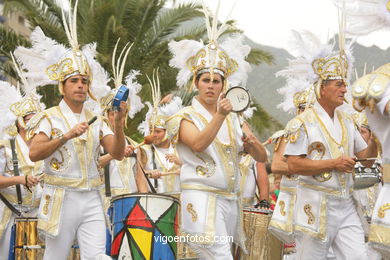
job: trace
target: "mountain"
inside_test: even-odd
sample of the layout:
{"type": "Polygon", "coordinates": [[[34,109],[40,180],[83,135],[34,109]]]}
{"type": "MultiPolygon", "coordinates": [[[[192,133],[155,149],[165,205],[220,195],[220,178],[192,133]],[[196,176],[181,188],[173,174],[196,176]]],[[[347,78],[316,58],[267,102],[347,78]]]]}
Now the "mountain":
{"type": "MultiPolygon", "coordinates": [[[[278,94],[277,89],[285,85],[285,79],[281,77],[275,77],[275,73],[285,68],[288,63],[288,59],[293,57],[290,53],[284,49],[267,46],[256,43],[247,38],[245,42],[254,48],[259,48],[272,54],[274,58],[274,64],[270,65],[266,64],[261,64],[257,66],[252,66],[252,72],[250,73],[247,85],[252,96],[269,114],[282,124],[285,125],[293,116],[275,107],[283,100],[280,94],[278,94]]],[[[380,66],[389,62],[390,52],[390,48],[383,50],[376,46],[366,47],[355,42],[354,48],[355,66],[360,76],[363,72],[364,64],[367,63],[367,72],[371,71],[373,67],[377,68],[380,66]]]]}

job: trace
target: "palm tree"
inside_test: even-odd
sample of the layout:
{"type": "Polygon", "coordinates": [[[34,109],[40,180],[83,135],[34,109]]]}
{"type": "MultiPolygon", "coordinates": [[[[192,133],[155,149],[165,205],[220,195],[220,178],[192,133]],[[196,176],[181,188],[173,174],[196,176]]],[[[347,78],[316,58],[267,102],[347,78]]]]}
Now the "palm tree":
{"type": "MultiPolygon", "coordinates": [[[[148,85],[145,74],[151,75],[154,68],[159,67],[161,78],[162,96],[176,88],[175,79],[177,71],[169,66],[170,54],[168,48],[169,40],[192,39],[203,39],[206,35],[206,29],[202,20],[203,14],[200,10],[201,6],[194,3],[181,3],[170,9],[164,8],[167,0],[80,0],[78,6],[77,18],[78,22],[79,42],[82,45],[93,42],[97,42],[98,59],[106,70],[111,72],[111,57],[113,48],[118,38],[121,38],[119,48],[123,47],[127,42],[133,43],[126,66],[125,71],[139,70],[142,74],[138,79],[141,84],[148,85]]],[[[40,26],[45,34],[58,42],[68,45],[61,21],[62,17],[61,8],[56,4],[56,0],[4,0],[4,10],[7,12],[20,11],[30,24],[31,29],[40,26]]],[[[9,52],[14,50],[19,45],[29,46],[29,41],[0,26],[0,35],[6,35],[0,39],[0,55],[9,56],[9,52]]],[[[262,62],[271,63],[273,59],[270,54],[261,50],[253,49],[248,58],[249,62],[256,65],[262,62]]],[[[48,107],[58,103],[58,94],[56,88],[44,88],[44,100],[48,107]]],[[[145,111],[141,111],[129,126],[127,133],[135,133],[137,125],[143,120],[145,111]]],[[[5,62],[0,69],[12,77],[16,76],[5,62]]],[[[225,33],[241,32],[234,25],[234,21],[228,21],[232,28],[225,33]]],[[[150,93],[144,89],[141,94],[143,99],[150,99],[150,93]]]]}

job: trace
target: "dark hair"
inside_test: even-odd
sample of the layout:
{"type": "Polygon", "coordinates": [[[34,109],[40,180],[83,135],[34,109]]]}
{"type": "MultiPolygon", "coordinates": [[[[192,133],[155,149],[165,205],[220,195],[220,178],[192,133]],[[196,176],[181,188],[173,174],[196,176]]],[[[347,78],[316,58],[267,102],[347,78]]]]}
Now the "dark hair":
{"type": "MultiPolygon", "coordinates": [[[[208,72],[204,72],[199,74],[198,74],[195,79],[196,82],[199,81],[200,77],[205,73],[210,73],[208,72]]],[[[217,73],[217,74],[221,76],[222,84],[224,84],[225,78],[225,77],[217,73]]]]}

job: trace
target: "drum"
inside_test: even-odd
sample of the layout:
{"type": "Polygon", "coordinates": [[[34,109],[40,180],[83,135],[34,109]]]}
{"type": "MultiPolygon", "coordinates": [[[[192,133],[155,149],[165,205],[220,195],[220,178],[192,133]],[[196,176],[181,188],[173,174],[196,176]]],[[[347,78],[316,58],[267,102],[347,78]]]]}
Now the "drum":
{"type": "Polygon", "coordinates": [[[178,233],[178,214],[179,202],[176,198],[167,195],[157,194],[134,193],[115,196],[111,201],[111,206],[112,214],[111,218],[112,228],[112,235],[111,255],[113,259],[149,259],[153,260],[164,259],[169,260],[176,259],[177,248],[177,244],[174,238],[178,233]]]}
{"type": "Polygon", "coordinates": [[[37,218],[15,218],[15,224],[12,229],[11,241],[10,246],[11,247],[9,259],[22,260],[26,259],[31,260],[40,259],[43,255],[44,249],[43,243],[38,238],[37,225],[38,221],[37,218]]]}
{"type": "Polygon", "coordinates": [[[381,172],[380,168],[378,164],[374,163],[371,168],[365,167],[361,165],[357,165],[355,168],[354,175],[354,189],[357,189],[356,190],[369,188],[377,183],[381,182],[381,172]]]}
{"type": "Polygon", "coordinates": [[[248,108],[248,107],[250,103],[250,96],[247,90],[244,88],[236,86],[229,89],[226,93],[226,97],[231,103],[233,108],[232,111],[235,112],[241,112],[248,108]]]}
{"type": "Polygon", "coordinates": [[[240,253],[241,257],[240,259],[251,260],[256,260],[260,259],[269,260],[277,260],[282,258],[283,243],[280,241],[270,233],[268,231],[268,225],[273,211],[254,208],[244,208],[243,217],[244,229],[246,236],[246,240],[245,244],[249,254],[240,253]]]}

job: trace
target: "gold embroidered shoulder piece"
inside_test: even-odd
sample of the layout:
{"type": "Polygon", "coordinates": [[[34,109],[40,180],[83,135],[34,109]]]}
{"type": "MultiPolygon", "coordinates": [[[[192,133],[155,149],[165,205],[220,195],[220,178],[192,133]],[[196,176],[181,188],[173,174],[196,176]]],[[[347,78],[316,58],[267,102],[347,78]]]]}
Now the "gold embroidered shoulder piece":
{"type": "Polygon", "coordinates": [[[166,129],[168,137],[173,143],[177,143],[177,142],[179,138],[179,131],[181,122],[183,119],[192,122],[190,115],[192,112],[192,107],[185,107],[177,113],[167,119],[166,124],[166,129]]]}

